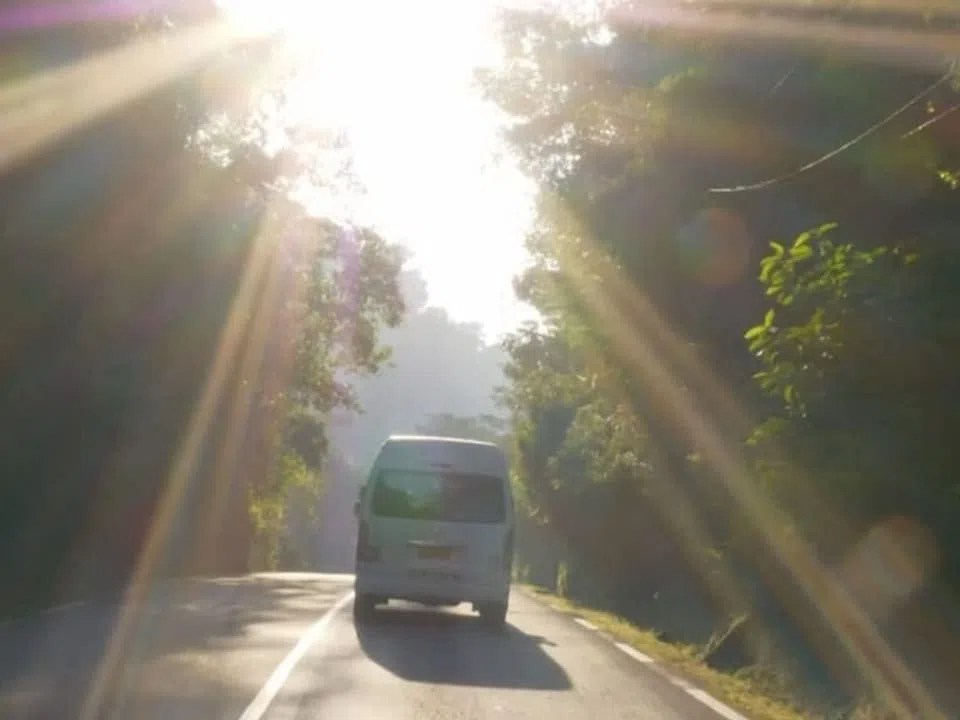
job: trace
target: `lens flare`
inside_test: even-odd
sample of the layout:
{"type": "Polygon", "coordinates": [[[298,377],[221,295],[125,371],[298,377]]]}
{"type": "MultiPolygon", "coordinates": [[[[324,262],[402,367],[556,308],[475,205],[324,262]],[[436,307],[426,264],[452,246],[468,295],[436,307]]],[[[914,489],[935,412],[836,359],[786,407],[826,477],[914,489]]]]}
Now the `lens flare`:
{"type": "Polygon", "coordinates": [[[747,227],[739,215],[729,210],[712,207],[700,211],[678,231],[674,247],[678,263],[695,281],[710,287],[728,286],[740,280],[746,271],[750,256],[751,240],[747,227]]]}

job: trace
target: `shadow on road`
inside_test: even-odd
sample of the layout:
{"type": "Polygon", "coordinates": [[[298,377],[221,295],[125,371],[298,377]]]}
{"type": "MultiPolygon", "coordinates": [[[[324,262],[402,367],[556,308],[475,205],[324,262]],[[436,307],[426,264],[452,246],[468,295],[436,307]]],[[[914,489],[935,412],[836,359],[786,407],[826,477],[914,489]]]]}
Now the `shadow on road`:
{"type": "Polygon", "coordinates": [[[370,659],[404,680],[435,684],[556,690],[570,689],[571,683],[565,672],[543,649],[553,644],[544,638],[526,634],[508,623],[502,631],[490,630],[477,617],[459,613],[405,606],[381,608],[370,622],[355,626],[361,648],[370,659]]]}
{"type": "MultiPolygon", "coordinates": [[[[189,717],[228,717],[237,715],[266,675],[291,647],[291,634],[266,631],[275,625],[298,620],[305,627],[347,590],[349,583],[309,575],[279,574],[233,578],[177,580],[159,584],[133,616],[131,628],[105,680],[101,713],[96,717],[135,718],[146,720],[189,717]],[[231,672],[230,659],[242,656],[251,647],[263,656],[264,668],[253,668],[252,681],[231,672]]],[[[121,614],[119,605],[109,601],[83,603],[60,612],[40,614],[0,626],[0,719],[5,720],[75,717],[90,694],[121,614]]]]}

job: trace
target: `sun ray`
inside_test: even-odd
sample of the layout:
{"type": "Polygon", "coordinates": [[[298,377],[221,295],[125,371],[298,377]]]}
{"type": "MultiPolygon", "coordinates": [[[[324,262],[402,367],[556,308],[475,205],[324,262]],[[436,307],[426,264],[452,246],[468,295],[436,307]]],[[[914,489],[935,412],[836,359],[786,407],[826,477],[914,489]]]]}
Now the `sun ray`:
{"type": "Polygon", "coordinates": [[[5,171],[35,152],[67,136],[106,114],[182,75],[217,53],[264,35],[226,20],[220,19],[158,36],[149,36],[117,49],[110,50],[67,66],[29,77],[0,89],[0,171],[5,171]]]}
{"type": "Polygon", "coordinates": [[[261,228],[251,245],[238,288],[220,335],[208,374],[175,456],[148,534],[124,597],[119,614],[80,716],[84,720],[99,718],[109,704],[114,683],[126,660],[130,641],[144,616],[144,607],[168,543],[170,533],[187,488],[199,464],[203,446],[230,378],[243,352],[242,342],[251,318],[263,304],[264,279],[269,271],[275,248],[272,235],[261,228]]]}
{"type": "Polygon", "coordinates": [[[960,37],[954,32],[942,30],[922,30],[911,28],[884,27],[811,18],[801,20],[788,16],[777,16],[775,12],[748,12],[765,3],[726,3],[721,1],[713,3],[704,11],[676,3],[625,3],[617,6],[607,15],[610,21],[620,28],[654,27],[673,33],[689,33],[693,36],[756,45],[787,44],[810,49],[828,49],[834,53],[883,65],[928,71],[943,72],[948,63],[960,50],[960,37]]]}
{"type": "MultiPolygon", "coordinates": [[[[780,529],[788,526],[788,519],[751,479],[751,470],[685,390],[692,375],[719,395],[720,405],[735,423],[741,424],[746,416],[734,398],[713,380],[710,373],[677,338],[645,295],[630,283],[600,251],[590,253],[591,262],[586,262],[582,253],[571,254],[566,248],[558,246],[562,274],[600,327],[605,328],[619,358],[652,399],[655,413],[702,452],[705,460],[741,508],[749,522],[808,599],[809,607],[819,611],[823,623],[839,638],[850,663],[905,716],[939,717],[943,715],[926,687],[886,641],[872,621],[801,538],[786,539],[780,529]]],[[[699,542],[696,521],[682,496],[672,491],[662,505],[672,519],[681,523],[679,530],[687,541],[699,542]]],[[[736,589],[725,581],[716,587],[727,600],[736,597],[736,589]]],[[[571,232],[578,233],[592,248],[594,244],[572,218],[566,217],[571,232]]],[[[837,658],[825,657],[828,662],[837,663],[837,658]]]]}

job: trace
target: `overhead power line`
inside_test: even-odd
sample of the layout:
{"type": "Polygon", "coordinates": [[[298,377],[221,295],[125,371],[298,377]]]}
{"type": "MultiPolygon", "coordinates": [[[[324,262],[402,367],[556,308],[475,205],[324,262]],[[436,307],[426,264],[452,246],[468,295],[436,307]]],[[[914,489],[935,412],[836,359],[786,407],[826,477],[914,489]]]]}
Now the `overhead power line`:
{"type": "Polygon", "coordinates": [[[901,136],[901,139],[906,139],[921,132],[932,125],[956,111],[960,109],[960,103],[957,103],[938,113],[933,117],[925,121],[916,127],[901,136]]]}
{"type": "Polygon", "coordinates": [[[946,73],[907,102],[850,140],[819,157],[795,169],[784,174],[753,183],[734,186],[708,188],[709,193],[735,193],[761,190],[791,180],[828,161],[856,145],[877,132],[930,94],[953,77],[953,70],[946,73]]]}

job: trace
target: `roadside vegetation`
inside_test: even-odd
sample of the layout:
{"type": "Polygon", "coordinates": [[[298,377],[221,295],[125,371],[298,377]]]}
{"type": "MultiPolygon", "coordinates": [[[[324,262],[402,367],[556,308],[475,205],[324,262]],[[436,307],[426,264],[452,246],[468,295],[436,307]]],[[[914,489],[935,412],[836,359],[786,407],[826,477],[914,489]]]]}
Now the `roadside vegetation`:
{"type": "Polygon", "coordinates": [[[524,589],[555,609],[569,615],[587,620],[612,639],[625,643],[653,658],[672,673],[697,685],[753,720],[806,720],[816,717],[797,708],[789,691],[782,686],[781,680],[752,669],[727,674],[711,668],[703,659],[709,648],[673,643],[663,640],[652,630],[642,628],[614,614],[578,604],[535,586],[528,586],[524,589]]]}
{"type": "Polygon", "coordinates": [[[516,562],[521,577],[583,607],[606,610],[681,647],[709,648],[702,661],[734,677],[776,677],[796,706],[824,718],[955,716],[960,700],[949,668],[960,667],[955,639],[960,617],[960,487],[958,479],[958,318],[960,117],[956,58],[932,38],[955,31],[960,18],[942,3],[808,3],[606,3],[602,12],[563,18],[544,12],[505,12],[502,26],[507,62],[479,80],[511,122],[508,138],[540,188],[537,222],[527,241],[534,263],[516,282],[516,289],[544,318],[509,336],[503,403],[511,415],[515,490],[523,509],[516,562]]]}

